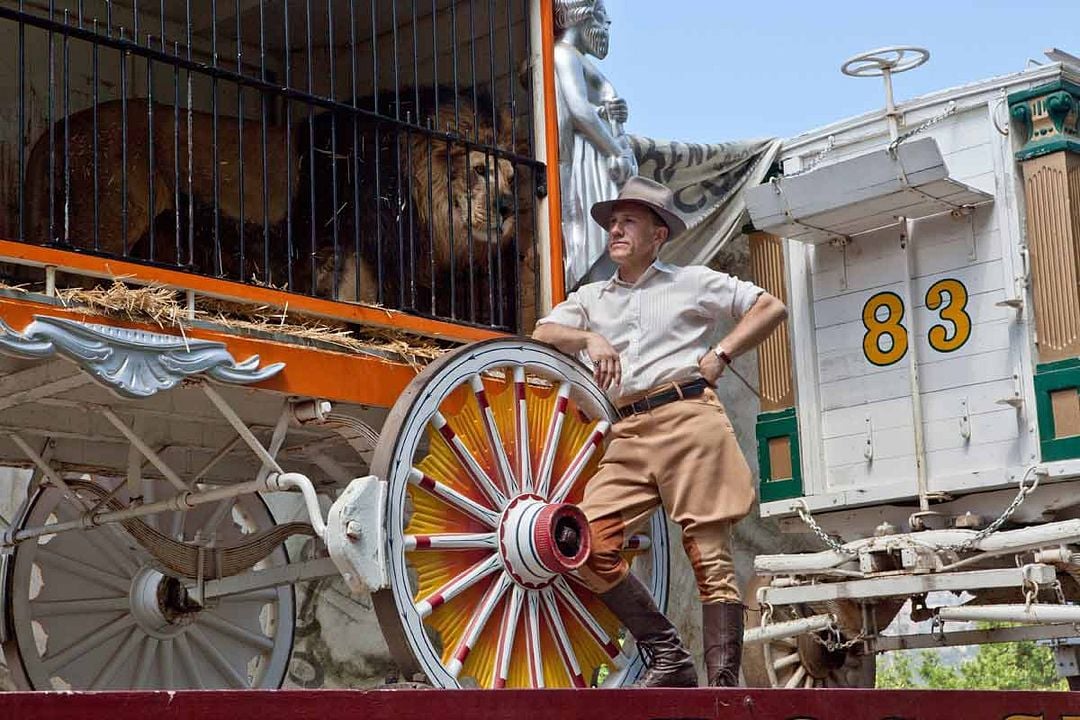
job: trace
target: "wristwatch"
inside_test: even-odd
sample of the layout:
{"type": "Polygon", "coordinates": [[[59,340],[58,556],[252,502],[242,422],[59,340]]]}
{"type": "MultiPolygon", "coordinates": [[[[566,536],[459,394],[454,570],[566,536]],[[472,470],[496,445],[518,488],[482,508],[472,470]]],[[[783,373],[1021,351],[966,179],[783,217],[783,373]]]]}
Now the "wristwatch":
{"type": "Polygon", "coordinates": [[[724,364],[728,366],[732,364],[732,359],[727,353],[721,346],[718,346],[712,349],[714,353],[724,364]]]}

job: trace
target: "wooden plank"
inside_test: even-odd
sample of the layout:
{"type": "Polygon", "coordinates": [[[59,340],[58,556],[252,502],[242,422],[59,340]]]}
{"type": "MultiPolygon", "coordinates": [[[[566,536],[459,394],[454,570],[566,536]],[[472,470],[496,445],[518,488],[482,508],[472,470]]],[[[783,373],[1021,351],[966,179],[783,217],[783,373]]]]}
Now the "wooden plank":
{"type": "Polygon", "coordinates": [[[824,443],[827,464],[830,468],[862,463],[873,465],[885,460],[904,457],[913,457],[915,449],[913,432],[909,429],[891,428],[883,430],[873,428],[871,432],[873,453],[872,461],[867,461],[864,454],[866,436],[865,432],[858,434],[827,439],[824,443]]]}
{"type": "Polygon", "coordinates": [[[538,717],[587,718],[617,717],[621,720],[642,720],[679,717],[706,720],[757,720],[761,718],[880,720],[887,717],[926,720],[954,720],[958,718],[1046,718],[1076,720],[1076,693],[1041,691],[948,691],[930,690],[814,689],[777,690],[752,688],[642,689],[602,689],[502,690],[496,694],[471,690],[400,689],[324,691],[301,690],[187,691],[5,693],[0,719],[78,717],[87,720],[134,720],[147,717],[159,720],[255,720],[283,714],[300,719],[361,717],[374,719],[423,720],[452,716],[480,720],[519,720],[538,717]]]}
{"type": "MultiPolygon", "coordinates": [[[[829,490],[866,488],[892,484],[897,485],[895,497],[905,497],[917,495],[915,460],[913,454],[905,457],[879,459],[872,463],[858,462],[846,465],[830,467],[828,472],[829,490]]],[[[858,502],[858,498],[850,498],[849,502],[853,504],[858,502]]]]}

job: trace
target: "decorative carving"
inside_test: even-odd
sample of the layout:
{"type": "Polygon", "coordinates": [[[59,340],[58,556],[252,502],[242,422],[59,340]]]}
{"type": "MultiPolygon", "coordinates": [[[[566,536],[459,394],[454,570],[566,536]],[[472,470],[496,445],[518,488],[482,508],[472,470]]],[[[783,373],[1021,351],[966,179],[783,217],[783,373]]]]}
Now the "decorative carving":
{"type": "Polygon", "coordinates": [[[1010,114],[1016,123],[1024,144],[1016,154],[1017,159],[1022,161],[1062,150],[1080,151],[1080,87],[1064,80],[1060,80],[1029,90],[1009,95],[1010,114]]]}
{"type": "Polygon", "coordinates": [[[1023,168],[1027,212],[1026,217],[1031,268],[1039,362],[1044,363],[1080,356],[1080,155],[1067,152],[1059,152],[1024,161],[1023,168]]]}
{"type": "MultiPolygon", "coordinates": [[[[761,397],[761,412],[770,412],[795,406],[795,398],[788,323],[784,322],[758,348],[761,397]]],[[[752,232],[749,236],[750,262],[752,275],[755,283],[786,304],[787,298],[784,269],[783,244],[781,238],[762,232],[752,232]]]]}
{"type": "Polygon", "coordinates": [[[260,369],[257,355],[238,363],[221,342],[184,338],[145,331],[128,329],[39,315],[19,333],[0,319],[0,353],[28,359],[46,358],[58,354],[73,361],[96,380],[121,396],[129,398],[146,398],[162,390],[171,389],[190,376],[202,374],[221,382],[233,384],[251,384],[271,378],[284,368],[284,363],[275,363],[260,369]]]}

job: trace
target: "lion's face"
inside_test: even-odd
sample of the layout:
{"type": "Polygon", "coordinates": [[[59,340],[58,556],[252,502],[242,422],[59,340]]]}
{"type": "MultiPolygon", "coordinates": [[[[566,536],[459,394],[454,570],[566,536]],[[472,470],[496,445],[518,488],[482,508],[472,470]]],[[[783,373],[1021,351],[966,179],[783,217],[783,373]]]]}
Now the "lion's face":
{"type": "MultiPolygon", "coordinates": [[[[413,140],[411,172],[414,202],[433,242],[436,264],[444,270],[449,270],[451,254],[460,269],[472,257],[474,264],[488,255],[487,249],[491,244],[501,247],[512,240],[515,233],[515,167],[510,161],[459,142],[450,145],[449,151],[445,142],[437,141],[428,144],[426,139],[418,138],[413,140]],[[429,177],[431,192],[428,197],[429,177]]],[[[495,130],[489,123],[481,122],[478,133],[474,134],[471,112],[461,108],[459,136],[487,145],[495,145],[495,130]]]]}

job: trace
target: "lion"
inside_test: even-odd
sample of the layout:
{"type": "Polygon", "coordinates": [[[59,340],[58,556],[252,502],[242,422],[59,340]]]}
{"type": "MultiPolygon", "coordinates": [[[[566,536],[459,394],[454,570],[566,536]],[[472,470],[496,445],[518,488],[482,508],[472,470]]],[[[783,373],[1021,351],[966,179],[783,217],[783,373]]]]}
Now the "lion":
{"type": "Polygon", "coordinates": [[[339,300],[383,305],[439,315],[474,320],[468,309],[484,305],[491,276],[513,277],[513,265],[496,268],[512,246],[526,203],[510,159],[477,146],[508,148],[512,125],[508,112],[493,113],[491,99],[484,93],[461,92],[456,98],[451,88],[402,89],[400,107],[384,106],[379,115],[429,118],[423,125],[444,130],[434,136],[369,119],[360,131],[361,152],[351,153],[355,140],[338,131],[336,147],[331,153],[326,115],[317,126],[315,161],[327,166],[314,172],[316,178],[328,176],[328,163],[336,162],[339,186],[336,212],[325,205],[316,222],[324,229],[337,221],[338,235],[354,241],[323,248],[316,283],[319,292],[339,300]],[[451,273],[454,277],[454,303],[451,309],[451,273]],[[351,231],[357,217],[360,225],[355,235],[351,231]]]}
{"type": "MultiPolygon", "coordinates": [[[[497,294],[504,295],[515,267],[505,258],[528,200],[508,159],[481,146],[507,148],[511,134],[508,112],[495,113],[487,93],[443,88],[402,88],[395,108],[392,94],[382,94],[377,115],[348,109],[310,111],[290,126],[266,125],[265,155],[262,122],[222,116],[211,115],[138,99],[108,101],[53,123],[51,159],[48,130],[36,140],[26,170],[28,241],[61,244],[180,266],[232,279],[265,282],[342,301],[372,303],[429,314],[478,320],[470,308],[490,308],[490,276],[499,279],[497,294]],[[384,118],[421,119],[434,135],[384,118]],[[218,176],[215,201],[213,138],[217,139],[218,176]]],[[[374,100],[358,100],[360,108],[376,108],[374,100]]]]}
{"type": "MultiPolygon", "coordinates": [[[[213,273],[214,146],[214,117],[209,114],[137,99],[107,101],[74,113],[52,124],[52,157],[48,130],[39,137],[30,153],[26,168],[27,238],[30,242],[59,244],[171,264],[192,266],[202,272],[213,273]],[[188,202],[194,219],[196,247],[187,251],[188,202]],[[152,226],[156,230],[154,248],[148,245],[152,226]],[[97,174],[95,179],[95,126],[97,174]]],[[[264,202],[262,122],[219,116],[216,122],[218,232],[224,239],[219,262],[234,263],[236,233],[244,231],[238,224],[276,227],[284,222],[295,195],[302,164],[295,144],[287,158],[285,128],[267,124],[265,208],[264,202]],[[293,188],[287,186],[285,168],[291,166],[293,188]]]]}

